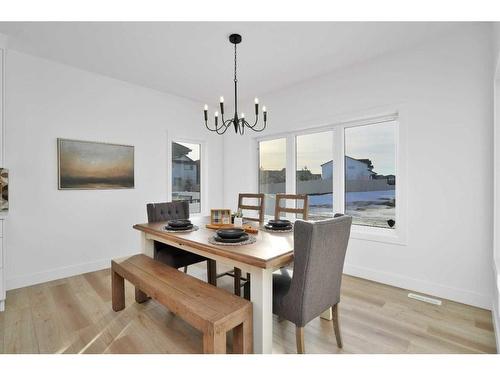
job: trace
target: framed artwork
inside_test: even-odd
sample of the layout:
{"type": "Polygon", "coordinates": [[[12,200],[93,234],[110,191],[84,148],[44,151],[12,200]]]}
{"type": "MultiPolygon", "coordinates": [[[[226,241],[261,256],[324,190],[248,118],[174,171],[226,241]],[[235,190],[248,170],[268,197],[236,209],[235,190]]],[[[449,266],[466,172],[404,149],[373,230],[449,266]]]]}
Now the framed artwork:
{"type": "Polygon", "coordinates": [[[229,209],[211,209],[210,222],[210,224],[231,224],[231,210],[229,209]]]}
{"type": "Polygon", "coordinates": [[[8,195],[8,179],[9,175],[8,173],[8,169],[2,168],[0,168],[0,211],[8,211],[9,206],[8,195]]]}
{"type": "Polygon", "coordinates": [[[83,189],[129,189],[134,188],[134,146],[64,139],[58,138],[58,187],[60,190],[83,189]]]}

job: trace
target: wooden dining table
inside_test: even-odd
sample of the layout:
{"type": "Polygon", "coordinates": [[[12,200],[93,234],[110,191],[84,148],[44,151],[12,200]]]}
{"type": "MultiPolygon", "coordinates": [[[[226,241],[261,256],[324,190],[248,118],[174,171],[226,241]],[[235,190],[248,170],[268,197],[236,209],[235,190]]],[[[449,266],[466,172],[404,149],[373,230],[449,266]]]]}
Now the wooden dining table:
{"type": "MultiPolygon", "coordinates": [[[[142,240],[142,253],[150,257],[154,257],[154,241],[161,242],[214,260],[219,263],[238,268],[251,275],[250,291],[253,307],[254,353],[272,353],[272,343],[273,339],[272,328],[272,304],[273,298],[272,294],[273,272],[293,261],[293,233],[272,233],[261,230],[252,235],[256,237],[256,242],[252,244],[237,246],[216,245],[209,243],[209,238],[215,234],[215,230],[204,227],[209,221],[209,217],[197,217],[190,220],[200,229],[190,232],[169,232],[164,229],[166,222],[147,223],[134,225],[133,228],[141,232],[142,240]]],[[[321,316],[330,320],[330,312],[328,311],[321,316]]]]}

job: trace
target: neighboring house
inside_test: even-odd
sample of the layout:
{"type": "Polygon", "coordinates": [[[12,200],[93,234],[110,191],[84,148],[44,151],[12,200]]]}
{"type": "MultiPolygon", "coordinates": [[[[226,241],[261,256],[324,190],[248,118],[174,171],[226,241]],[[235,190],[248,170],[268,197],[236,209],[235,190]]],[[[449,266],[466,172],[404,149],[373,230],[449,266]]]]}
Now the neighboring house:
{"type": "Polygon", "coordinates": [[[192,150],[189,148],[177,143],[173,143],[172,156],[172,175],[173,191],[184,192],[199,191],[198,187],[200,183],[200,165],[199,161],[194,161],[187,156],[192,150]]]}
{"type": "MultiPolygon", "coordinates": [[[[373,165],[370,159],[355,159],[345,155],[345,160],[346,180],[349,181],[355,180],[360,181],[366,181],[374,179],[377,174],[373,170],[373,165]]],[[[327,179],[332,178],[333,172],[333,161],[329,161],[321,165],[322,171],[321,175],[323,179],[327,179]]]]}

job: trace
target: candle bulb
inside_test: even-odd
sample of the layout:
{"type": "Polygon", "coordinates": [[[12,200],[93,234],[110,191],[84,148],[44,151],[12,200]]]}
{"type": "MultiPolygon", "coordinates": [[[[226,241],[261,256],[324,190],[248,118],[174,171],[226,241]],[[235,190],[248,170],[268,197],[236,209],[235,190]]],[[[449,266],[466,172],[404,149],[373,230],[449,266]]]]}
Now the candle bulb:
{"type": "Polygon", "coordinates": [[[205,123],[208,119],[208,112],[207,114],[208,109],[208,105],[205,104],[204,109],[204,115],[205,123]]]}
{"type": "Polygon", "coordinates": [[[224,115],[224,99],[221,95],[220,100],[220,106],[221,114],[224,115]]]}
{"type": "Polygon", "coordinates": [[[259,103],[259,99],[257,98],[256,97],[254,101],[255,103],[255,115],[258,115],[259,103]]]}
{"type": "Polygon", "coordinates": [[[241,113],[241,118],[243,123],[245,119],[245,114],[243,113],[241,113]]]}

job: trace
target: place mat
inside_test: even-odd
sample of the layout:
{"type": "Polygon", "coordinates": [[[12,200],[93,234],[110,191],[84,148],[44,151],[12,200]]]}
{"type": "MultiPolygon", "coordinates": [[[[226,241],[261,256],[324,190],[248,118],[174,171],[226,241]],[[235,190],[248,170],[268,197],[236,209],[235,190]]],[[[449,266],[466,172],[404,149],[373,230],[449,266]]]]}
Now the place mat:
{"type": "Polygon", "coordinates": [[[229,246],[240,246],[245,245],[252,244],[256,242],[256,237],[254,236],[249,236],[248,240],[236,243],[227,243],[219,242],[214,239],[214,237],[209,237],[208,241],[209,243],[214,245],[229,246]]]}
{"type": "Polygon", "coordinates": [[[193,227],[188,229],[182,230],[172,230],[166,229],[164,226],[163,231],[171,233],[186,233],[196,231],[200,228],[194,224],[193,227]]]}
{"type": "Polygon", "coordinates": [[[275,233],[289,233],[294,231],[294,227],[292,223],[292,227],[288,229],[283,230],[277,229],[273,229],[267,228],[264,226],[263,225],[260,229],[266,232],[275,233]]]}

